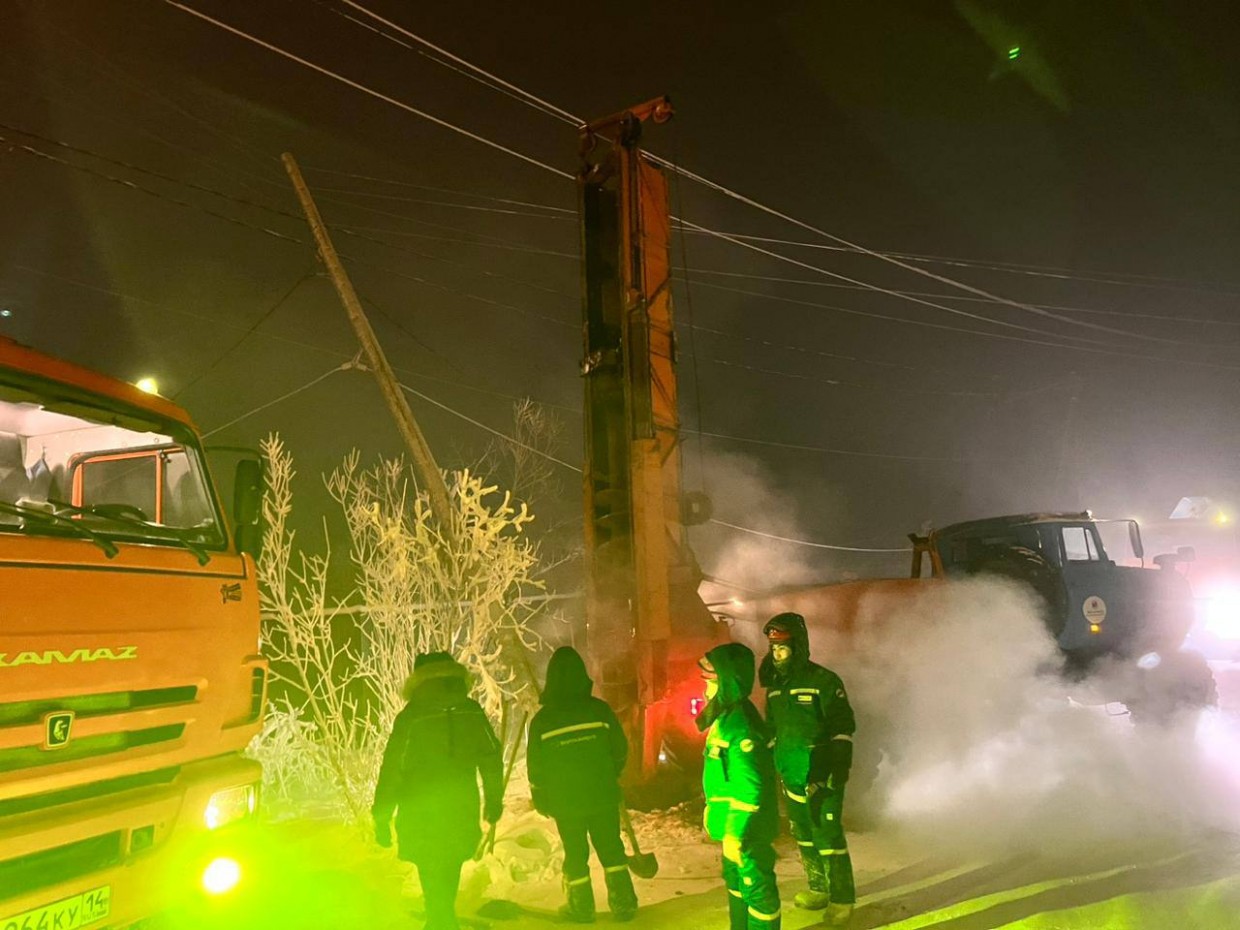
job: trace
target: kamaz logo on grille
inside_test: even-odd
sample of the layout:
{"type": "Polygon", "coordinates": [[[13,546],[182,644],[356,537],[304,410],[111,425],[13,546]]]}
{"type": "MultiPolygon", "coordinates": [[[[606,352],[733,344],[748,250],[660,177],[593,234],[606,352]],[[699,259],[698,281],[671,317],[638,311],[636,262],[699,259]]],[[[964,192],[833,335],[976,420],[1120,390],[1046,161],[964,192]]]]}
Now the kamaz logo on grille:
{"type": "Polygon", "coordinates": [[[227,603],[231,601],[236,601],[238,602],[242,600],[242,587],[240,583],[226,583],[221,585],[220,591],[222,602],[227,603]]]}
{"type": "Polygon", "coordinates": [[[47,714],[44,718],[44,740],[43,747],[46,751],[61,748],[69,744],[74,716],[73,711],[60,711],[47,714]]]}
{"type": "Polygon", "coordinates": [[[8,668],[26,665],[41,665],[87,663],[99,661],[120,661],[138,659],[138,646],[120,646],[122,647],[92,649],[84,648],[76,649],[66,653],[60,650],[48,650],[40,652],[28,651],[17,653],[0,653],[0,668],[8,668]]]}

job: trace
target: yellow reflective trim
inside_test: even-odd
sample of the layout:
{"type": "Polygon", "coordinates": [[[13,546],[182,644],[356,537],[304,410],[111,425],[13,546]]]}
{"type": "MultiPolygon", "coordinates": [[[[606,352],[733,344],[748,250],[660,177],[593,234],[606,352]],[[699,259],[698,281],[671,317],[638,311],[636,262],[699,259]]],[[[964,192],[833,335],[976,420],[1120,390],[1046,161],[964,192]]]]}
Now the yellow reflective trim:
{"type": "Polygon", "coordinates": [[[795,793],[789,789],[785,788],[785,794],[791,799],[803,803],[807,803],[808,799],[806,796],[800,795],[795,793]]]}
{"type": "Polygon", "coordinates": [[[728,893],[733,896],[739,898],[743,898],[742,892],[738,890],[729,888],[728,893]]]}
{"type": "Polygon", "coordinates": [[[731,799],[724,797],[708,797],[708,803],[729,803],[731,799]]]}
{"type": "Polygon", "coordinates": [[[725,748],[731,745],[729,741],[724,740],[713,737],[711,737],[708,742],[709,745],[714,746],[723,747],[725,748]]]}
{"type": "Polygon", "coordinates": [[[774,697],[782,695],[782,690],[770,690],[768,693],[768,697],[774,697]]]}
{"type": "Polygon", "coordinates": [[[542,734],[540,739],[545,740],[568,733],[594,729],[609,729],[609,724],[605,722],[596,721],[563,727],[542,734]]]}
{"type": "Polygon", "coordinates": [[[789,691],[790,694],[813,694],[818,695],[822,692],[817,688],[794,688],[789,691]]]}
{"type": "Polygon", "coordinates": [[[840,734],[832,737],[832,740],[839,740],[844,741],[853,742],[853,736],[848,734],[840,734]]]}
{"type": "Polygon", "coordinates": [[[748,812],[758,812],[760,808],[758,805],[754,805],[743,802],[736,799],[731,799],[730,804],[731,809],[748,812]]]}
{"type": "Polygon", "coordinates": [[[629,868],[627,864],[623,864],[604,868],[605,873],[610,873],[627,872],[629,868]]]}
{"type": "Polygon", "coordinates": [[[846,849],[826,850],[820,850],[819,853],[821,856],[848,855],[848,850],[846,849]]]}
{"type": "Polygon", "coordinates": [[[798,840],[798,845],[804,847],[813,847],[814,843],[811,841],[804,841],[798,840]]]}
{"type": "Polygon", "coordinates": [[[759,920],[766,921],[774,921],[780,918],[781,914],[781,909],[777,909],[775,912],[770,914],[762,912],[751,906],[748,909],[749,915],[759,920]]]}
{"type": "Polygon", "coordinates": [[[567,880],[566,884],[570,886],[576,886],[589,883],[591,878],[587,876],[582,878],[567,880]]]}

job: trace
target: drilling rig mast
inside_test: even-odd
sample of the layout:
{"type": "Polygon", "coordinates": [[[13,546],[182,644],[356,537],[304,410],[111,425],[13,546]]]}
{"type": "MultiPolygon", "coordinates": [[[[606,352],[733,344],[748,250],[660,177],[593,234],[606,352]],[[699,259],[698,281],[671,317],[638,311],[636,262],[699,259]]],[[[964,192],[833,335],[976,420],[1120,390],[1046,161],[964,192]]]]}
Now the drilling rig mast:
{"type": "Polygon", "coordinates": [[[718,640],[717,626],[696,591],[702,577],[685,540],[685,526],[708,517],[705,499],[682,496],[676,371],[676,344],[672,311],[668,190],[665,172],[640,151],[643,123],[664,123],[673,115],[669,99],[661,97],[582,127],[579,188],[583,243],[585,432],[584,485],[588,640],[591,665],[602,696],[617,710],[635,748],[630,778],[644,782],[654,774],[664,748],[691,756],[696,735],[689,706],[697,687],[696,659],[718,640]]]}

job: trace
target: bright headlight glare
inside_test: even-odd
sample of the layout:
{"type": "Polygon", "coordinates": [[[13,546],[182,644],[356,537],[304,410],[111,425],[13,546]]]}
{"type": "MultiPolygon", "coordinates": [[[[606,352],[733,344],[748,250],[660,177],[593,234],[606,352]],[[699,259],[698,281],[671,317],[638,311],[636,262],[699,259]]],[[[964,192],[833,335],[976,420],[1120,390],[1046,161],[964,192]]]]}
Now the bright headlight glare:
{"type": "Polygon", "coordinates": [[[1205,615],[1205,625],[1208,632],[1222,639],[1240,639],[1240,591],[1233,589],[1223,589],[1214,593],[1207,601],[1205,615]]]}
{"type": "Polygon", "coordinates": [[[204,810],[204,823],[209,830],[214,830],[254,814],[257,804],[257,789],[255,785],[245,785],[218,791],[211,796],[204,810]]]}
{"type": "Polygon", "coordinates": [[[201,881],[204,890],[213,895],[222,895],[234,889],[240,881],[241,877],[240,865],[234,859],[222,857],[211,861],[204,870],[201,881]]]}

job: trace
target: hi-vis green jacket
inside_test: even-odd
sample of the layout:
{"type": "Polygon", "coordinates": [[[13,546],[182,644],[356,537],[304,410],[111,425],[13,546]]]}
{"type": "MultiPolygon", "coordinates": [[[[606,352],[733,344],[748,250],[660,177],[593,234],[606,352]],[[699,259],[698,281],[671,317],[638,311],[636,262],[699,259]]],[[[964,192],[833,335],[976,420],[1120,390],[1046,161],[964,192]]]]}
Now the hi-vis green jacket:
{"type": "Polygon", "coordinates": [[[778,833],[777,789],[768,731],[759,713],[749,699],[754,684],[755,666],[753,653],[742,644],[730,643],[712,649],[707,655],[719,679],[719,692],[698,717],[699,728],[709,728],[704,755],[703,785],[706,801],[704,824],[712,840],[720,841],[726,836],[738,837],[746,845],[771,842],[778,833]]]}

